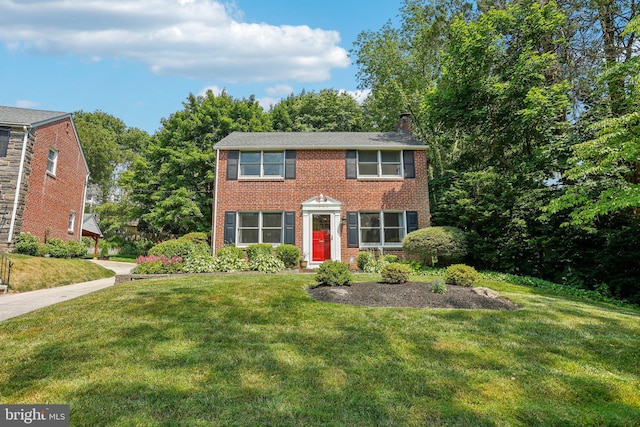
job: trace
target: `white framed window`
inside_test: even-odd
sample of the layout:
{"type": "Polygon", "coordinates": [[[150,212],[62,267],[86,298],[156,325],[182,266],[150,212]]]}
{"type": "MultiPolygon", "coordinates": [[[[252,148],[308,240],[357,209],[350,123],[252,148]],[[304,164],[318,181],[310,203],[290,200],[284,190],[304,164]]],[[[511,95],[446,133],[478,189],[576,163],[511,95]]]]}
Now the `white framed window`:
{"type": "Polygon", "coordinates": [[[402,151],[394,150],[358,150],[358,176],[363,177],[402,177],[402,151]]]}
{"type": "Polygon", "coordinates": [[[281,244],[283,241],[283,212],[238,212],[238,246],[245,246],[256,243],[262,243],[281,244]]]}
{"type": "Polygon", "coordinates": [[[72,211],[70,213],[68,225],[68,230],[69,232],[73,232],[74,230],[76,213],[72,211]]]}
{"type": "Polygon", "coordinates": [[[272,152],[270,151],[242,151],[239,158],[240,172],[240,177],[257,177],[261,178],[278,177],[283,178],[284,174],[285,156],[283,151],[272,152]]]}
{"type": "Polygon", "coordinates": [[[49,174],[54,175],[56,174],[58,155],[58,151],[52,148],[51,147],[48,154],[47,171],[49,174]]]}
{"type": "Polygon", "coordinates": [[[362,246],[402,246],[402,241],[406,234],[405,217],[404,212],[383,211],[377,211],[375,212],[360,212],[359,217],[360,242],[362,246]]]}

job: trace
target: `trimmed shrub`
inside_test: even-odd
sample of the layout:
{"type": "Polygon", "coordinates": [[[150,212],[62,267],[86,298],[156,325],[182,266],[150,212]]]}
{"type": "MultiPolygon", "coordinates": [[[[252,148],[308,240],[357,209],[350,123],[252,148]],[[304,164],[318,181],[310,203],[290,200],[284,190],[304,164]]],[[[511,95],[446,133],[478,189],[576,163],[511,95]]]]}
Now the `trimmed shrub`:
{"type": "Polygon", "coordinates": [[[434,293],[445,295],[447,291],[446,283],[441,281],[442,280],[437,279],[432,286],[430,290],[434,293]]]}
{"type": "Polygon", "coordinates": [[[250,263],[253,258],[260,254],[267,256],[275,256],[274,248],[271,244],[265,243],[259,244],[252,244],[247,247],[246,250],[247,257],[250,263]]]}
{"type": "Polygon", "coordinates": [[[423,263],[432,266],[439,264],[449,264],[461,260],[467,253],[467,247],[465,235],[462,231],[454,227],[430,227],[417,230],[406,235],[402,243],[403,250],[408,254],[414,255],[420,258],[423,263]]]}
{"type": "Polygon", "coordinates": [[[233,246],[225,246],[217,251],[216,256],[219,257],[228,257],[233,258],[240,259],[244,260],[244,251],[240,248],[233,246]]]}
{"type": "Polygon", "coordinates": [[[382,257],[378,260],[376,260],[375,255],[371,252],[360,252],[357,259],[358,266],[361,270],[367,273],[380,273],[384,267],[388,264],[387,257],[391,257],[391,255],[382,257]]]}
{"type": "Polygon", "coordinates": [[[188,258],[192,255],[205,255],[210,254],[209,247],[206,241],[202,242],[197,239],[186,238],[182,237],[182,238],[162,242],[152,247],[149,251],[149,255],[161,256],[167,258],[180,257],[184,259],[188,258]]]}
{"type": "Polygon", "coordinates": [[[353,282],[353,277],[349,269],[349,264],[338,261],[328,260],[321,264],[315,276],[315,281],[322,285],[335,286],[351,285],[353,282]]]}
{"type": "Polygon", "coordinates": [[[400,260],[398,256],[396,255],[390,254],[388,255],[384,255],[382,259],[386,262],[389,263],[398,263],[400,260]]]}
{"type": "Polygon", "coordinates": [[[67,251],[69,257],[74,258],[84,257],[87,252],[87,247],[82,243],[78,241],[72,240],[68,240],[65,244],[67,251]]]}
{"type": "Polygon", "coordinates": [[[396,263],[389,263],[385,265],[381,272],[382,278],[382,283],[399,284],[405,283],[407,282],[412,271],[410,267],[404,264],[399,263],[395,262],[396,263]]]}
{"type": "Polygon", "coordinates": [[[193,232],[185,235],[179,238],[178,240],[182,240],[191,241],[197,244],[203,244],[208,245],[208,237],[207,233],[203,232],[193,232]]]}
{"type": "Polygon", "coordinates": [[[49,245],[42,243],[44,244],[39,244],[37,250],[37,256],[42,257],[49,255],[50,250],[49,245]]]}
{"type": "Polygon", "coordinates": [[[464,264],[457,264],[449,266],[446,270],[445,275],[445,283],[448,285],[457,285],[471,287],[478,283],[480,279],[480,275],[474,268],[464,264]]]}
{"type": "Polygon", "coordinates": [[[268,255],[264,253],[258,252],[249,260],[249,268],[252,270],[259,271],[263,273],[275,273],[281,271],[285,269],[285,264],[278,258],[274,255],[268,255]]]}
{"type": "Polygon", "coordinates": [[[67,248],[67,246],[63,240],[59,238],[49,238],[46,243],[49,247],[49,253],[51,257],[56,258],[67,258],[69,255],[67,248]]]}
{"type": "Polygon", "coordinates": [[[16,238],[15,251],[20,254],[35,256],[38,254],[39,238],[29,233],[20,233],[20,235],[16,238]]]}
{"type": "Polygon", "coordinates": [[[276,247],[275,252],[276,256],[284,263],[285,267],[290,269],[297,267],[300,261],[300,250],[297,246],[289,244],[284,244],[276,247]]]}

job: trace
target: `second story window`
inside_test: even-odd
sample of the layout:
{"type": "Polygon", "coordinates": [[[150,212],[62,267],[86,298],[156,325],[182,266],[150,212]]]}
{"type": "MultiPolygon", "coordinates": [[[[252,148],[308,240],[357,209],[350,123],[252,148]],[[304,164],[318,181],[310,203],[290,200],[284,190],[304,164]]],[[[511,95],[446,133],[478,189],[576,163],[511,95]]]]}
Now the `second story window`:
{"type": "Polygon", "coordinates": [[[239,163],[240,167],[240,177],[258,177],[262,178],[267,177],[284,177],[284,152],[252,151],[242,151],[240,155],[239,163]]]}
{"type": "Polygon", "coordinates": [[[365,177],[402,177],[402,151],[387,150],[367,151],[361,149],[358,153],[358,176],[365,177]]]}
{"type": "Polygon", "coordinates": [[[48,155],[47,172],[52,175],[55,175],[56,173],[58,155],[58,151],[52,148],[49,151],[48,155]]]}

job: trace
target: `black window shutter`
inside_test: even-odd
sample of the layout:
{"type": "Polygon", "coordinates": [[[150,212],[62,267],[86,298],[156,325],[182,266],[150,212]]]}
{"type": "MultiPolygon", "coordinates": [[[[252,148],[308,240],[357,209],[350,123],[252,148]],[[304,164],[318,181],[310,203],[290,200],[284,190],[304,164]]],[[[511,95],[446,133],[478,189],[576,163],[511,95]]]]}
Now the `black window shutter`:
{"type": "Polygon", "coordinates": [[[347,247],[359,247],[359,241],[358,218],[358,212],[347,212],[347,247]]]}
{"type": "Polygon", "coordinates": [[[404,178],[415,178],[414,151],[403,151],[404,163],[404,178]]]}
{"type": "Polygon", "coordinates": [[[285,153],[285,179],[296,179],[296,150],[286,150],[285,153]]]}
{"type": "Polygon", "coordinates": [[[227,180],[237,180],[238,178],[239,151],[229,151],[227,158],[227,180]]]}
{"type": "Polygon", "coordinates": [[[346,179],[357,179],[357,150],[346,150],[346,179]]]}
{"type": "Polygon", "coordinates": [[[284,212],[284,243],[287,244],[295,245],[295,212],[284,212]]]}
{"type": "Polygon", "coordinates": [[[0,128],[0,157],[6,157],[8,149],[9,142],[10,136],[10,129],[8,128],[0,128]]]}
{"type": "Polygon", "coordinates": [[[418,230],[418,212],[416,211],[407,211],[406,213],[407,227],[407,233],[418,230]]]}
{"type": "Polygon", "coordinates": [[[236,235],[236,211],[226,211],[224,218],[224,244],[235,244],[236,238],[235,233],[236,235]]]}

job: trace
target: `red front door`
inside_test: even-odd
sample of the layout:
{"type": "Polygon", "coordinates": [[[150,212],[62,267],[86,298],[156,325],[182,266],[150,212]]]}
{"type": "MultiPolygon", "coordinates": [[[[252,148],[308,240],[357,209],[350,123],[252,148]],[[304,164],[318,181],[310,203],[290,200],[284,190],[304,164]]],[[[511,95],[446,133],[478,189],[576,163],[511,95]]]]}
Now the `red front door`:
{"type": "Polygon", "coordinates": [[[317,262],[321,262],[328,259],[331,259],[331,244],[330,221],[330,215],[313,215],[312,257],[312,261],[317,262]]]}

